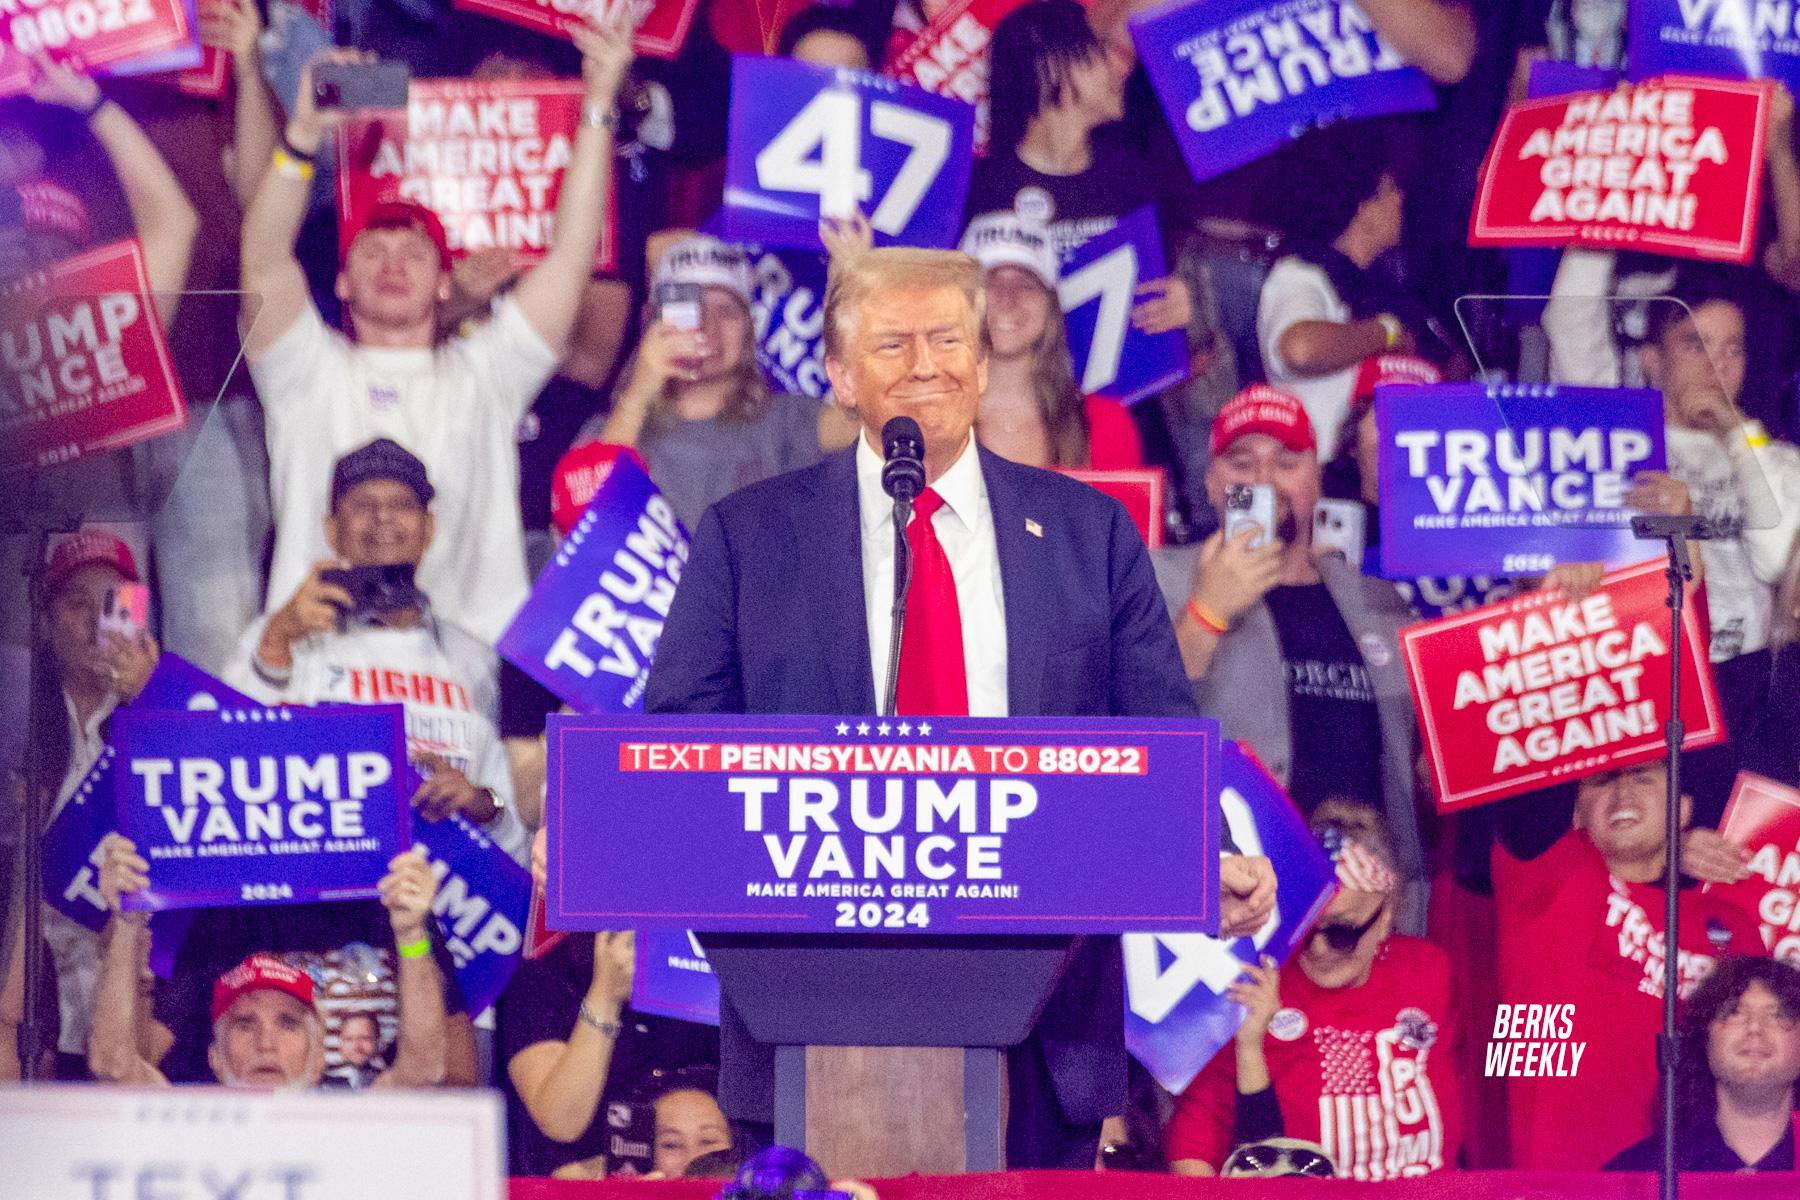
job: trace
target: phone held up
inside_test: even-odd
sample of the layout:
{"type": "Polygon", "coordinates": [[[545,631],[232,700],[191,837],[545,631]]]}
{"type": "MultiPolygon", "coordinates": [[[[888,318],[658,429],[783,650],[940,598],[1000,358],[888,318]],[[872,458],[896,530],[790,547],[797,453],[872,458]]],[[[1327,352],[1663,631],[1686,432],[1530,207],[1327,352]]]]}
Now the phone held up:
{"type": "Polygon", "coordinates": [[[1251,548],[1259,548],[1270,544],[1274,538],[1276,506],[1274,488],[1268,484],[1242,485],[1230,485],[1225,488],[1224,536],[1227,541],[1234,539],[1244,528],[1255,527],[1258,531],[1251,543],[1251,548]]]}
{"type": "Polygon", "coordinates": [[[121,583],[108,590],[103,607],[96,620],[96,636],[101,637],[111,634],[124,641],[132,641],[138,638],[148,626],[149,614],[149,590],[146,585],[134,583],[121,583]]]}
{"type": "Polygon", "coordinates": [[[702,324],[701,297],[701,285],[691,282],[663,282],[654,289],[653,301],[658,310],[660,321],[674,328],[688,332],[699,330],[702,324]]]}
{"type": "Polygon", "coordinates": [[[398,60],[363,63],[320,63],[313,68],[313,101],[316,108],[349,110],[402,109],[407,106],[410,72],[407,63],[398,60]]]}

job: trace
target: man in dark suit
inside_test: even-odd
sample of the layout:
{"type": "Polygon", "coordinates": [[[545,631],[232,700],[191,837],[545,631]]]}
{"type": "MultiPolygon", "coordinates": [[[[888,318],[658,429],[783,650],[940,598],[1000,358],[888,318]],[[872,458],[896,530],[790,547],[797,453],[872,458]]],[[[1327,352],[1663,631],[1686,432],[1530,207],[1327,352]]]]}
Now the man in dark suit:
{"type": "MultiPolygon", "coordinates": [[[[980,271],[971,258],[950,252],[888,248],[865,254],[832,277],[824,319],[827,370],[838,400],[858,412],[864,432],[857,445],[808,468],[738,491],[704,514],[660,641],[646,696],[650,712],[870,714],[886,681],[895,553],[891,503],[881,489],[881,429],[895,415],[912,416],[922,428],[927,483],[906,532],[912,568],[898,673],[899,714],[989,716],[1194,716],[1193,696],[1142,539],[1119,503],[1069,478],[1008,462],[976,446],[972,428],[986,380],[980,271]]],[[[1102,1119],[1124,1111],[1123,981],[1116,939],[1086,938],[1027,1042],[1009,1053],[1008,1161],[1012,1167],[1091,1168],[1102,1119]]],[[[1253,932],[1273,906],[1274,880],[1266,858],[1225,857],[1221,905],[1228,934],[1253,932]]],[[[723,1103],[732,1116],[767,1121],[769,1106],[738,1070],[741,1027],[727,1004],[722,1027],[726,1058],[723,1103]]]]}

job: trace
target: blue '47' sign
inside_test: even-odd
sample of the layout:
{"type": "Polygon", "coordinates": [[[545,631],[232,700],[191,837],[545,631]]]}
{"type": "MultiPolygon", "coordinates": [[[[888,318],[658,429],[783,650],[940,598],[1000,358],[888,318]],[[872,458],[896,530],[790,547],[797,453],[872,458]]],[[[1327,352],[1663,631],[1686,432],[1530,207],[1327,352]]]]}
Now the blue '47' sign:
{"type": "Polygon", "coordinates": [[[1368,17],[1349,0],[1176,0],[1130,20],[1133,39],[1195,180],[1206,180],[1260,158],[1314,126],[1333,121],[1432,109],[1436,100],[1429,81],[1377,35],[1368,17]]]}
{"type": "Polygon", "coordinates": [[[1185,378],[1187,367],[1185,333],[1179,329],[1157,334],[1144,333],[1129,321],[1140,282],[1162,278],[1166,273],[1154,208],[1147,206],[1120,220],[1112,229],[1087,240],[1069,253],[1057,289],[1081,392],[1106,394],[1128,405],[1185,378]]]}
{"type": "Polygon", "coordinates": [[[859,209],[868,216],[877,245],[953,246],[959,234],[972,161],[974,107],[864,72],[815,66],[783,59],[738,56],[733,63],[724,219],[726,237],[770,247],[820,247],[817,225],[822,216],[845,217],[859,209]]]}

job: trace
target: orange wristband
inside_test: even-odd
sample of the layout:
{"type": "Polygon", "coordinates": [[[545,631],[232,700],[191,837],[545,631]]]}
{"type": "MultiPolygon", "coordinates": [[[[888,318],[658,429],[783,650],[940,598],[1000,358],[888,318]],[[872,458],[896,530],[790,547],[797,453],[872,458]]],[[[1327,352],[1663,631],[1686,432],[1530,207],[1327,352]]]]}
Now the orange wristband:
{"type": "Polygon", "coordinates": [[[1186,606],[1186,610],[1189,616],[1198,624],[1214,633],[1221,636],[1227,633],[1228,625],[1202,606],[1191,597],[1186,606]]]}

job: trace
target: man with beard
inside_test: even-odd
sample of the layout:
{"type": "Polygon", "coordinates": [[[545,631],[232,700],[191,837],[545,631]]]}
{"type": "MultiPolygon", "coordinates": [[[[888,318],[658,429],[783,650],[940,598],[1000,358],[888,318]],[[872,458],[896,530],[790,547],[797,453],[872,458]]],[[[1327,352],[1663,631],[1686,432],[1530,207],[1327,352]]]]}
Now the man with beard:
{"type": "Polygon", "coordinates": [[[1385,812],[1394,834],[1396,866],[1404,882],[1395,902],[1396,928],[1422,936],[1426,897],[1423,855],[1414,806],[1413,746],[1416,738],[1412,702],[1397,647],[1397,630],[1412,619],[1400,594],[1386,581],[1366,577],[1339,556],[1314,556],[1311,543],[1313,512],[1320,496],[1321,469],[1312,425],[1299,399],[1267,385],[1252,385],[1226,404],[1215,419],[1206,485],[1210,502],[1222,513],[1227,487],[1268,485],[1274,490],[1276,530],[1242,529],[1229,539],[1221,529],[1202,545],[1176,628],[1185,670],[1194,684],[1201,714],[1219,718],[1224,737],[1245,740],[1307,815],[1327,796],[1353,797],[1385,812]]]}

